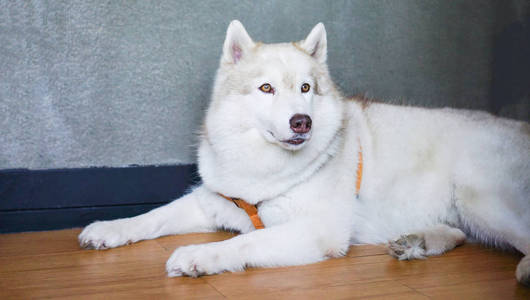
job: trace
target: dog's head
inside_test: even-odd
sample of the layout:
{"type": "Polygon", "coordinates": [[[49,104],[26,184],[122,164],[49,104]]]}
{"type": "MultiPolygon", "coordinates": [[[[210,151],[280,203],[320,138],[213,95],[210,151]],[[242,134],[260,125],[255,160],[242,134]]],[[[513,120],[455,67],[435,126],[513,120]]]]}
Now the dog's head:
{"type": "Polygon", "coordinates": [[[329,77],[326,63],[327,51],[326,31],[322,23],[316,25],[306,39],[299,42],[278,44],[264,44],[254,42],[239,21],[232,21],[228,28],[217,78],[214,88],[212,109],[222,105],[224,112],[215,112],[231,116],[223,122],[236,122],[239,129],[258,132],[265,141],[290,151],[300,150],[308,144],[320,124],[315,121],[315,99],[335,91],[329,77]]]}
{"type": "Polygon", "coordinates": [[[227,193],[233,196],[244,196],[246,200],[261,199],[274,194],[271,181],[275,178],[297,178],[317,167],[328,155],[333,155],[334,141],[342,124],[344,102],[330,79],[326,62],[327,43],[325,27],[321,24],[316,25],[305,40],[293,43],[267,44],[254,42],[239,21],[232,21],[228,28],[210,105],[207,112],[199,152],[199,170],[204,181],[211,189],[227,193]],[[255,183],[262,181],[270,191],[256,187],[255,183]],[[257,196],[257,191],[264,191],[257,196]]]}

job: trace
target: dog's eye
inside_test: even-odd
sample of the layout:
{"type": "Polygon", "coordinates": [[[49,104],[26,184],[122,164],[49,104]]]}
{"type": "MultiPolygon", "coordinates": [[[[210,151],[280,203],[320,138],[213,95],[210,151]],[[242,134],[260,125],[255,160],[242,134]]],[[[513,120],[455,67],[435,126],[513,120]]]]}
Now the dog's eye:
{"type": "Polygon", "coordinates": [[[259,87],[259,88],[262,92],[267,93],[273,93],[274,90],[273,89],[271,85],[267,83],[264,84],[259,87]]]}
{"type": "Polygon", "coordinates": [[[310,85],[307,83],[303,83],[305,84],[302,84],[301,88],[301,92],[303,93],[307,93],[310,89],[310,85]]]}

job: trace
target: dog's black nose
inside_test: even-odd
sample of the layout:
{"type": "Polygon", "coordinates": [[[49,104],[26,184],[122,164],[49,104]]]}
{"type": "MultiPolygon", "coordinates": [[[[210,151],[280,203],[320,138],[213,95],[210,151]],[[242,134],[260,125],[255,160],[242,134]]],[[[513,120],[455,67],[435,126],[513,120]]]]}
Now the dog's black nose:
{"type": "Polygon", "coordinates": [[[290,121],[290,126],[292,130],[296,133],[306,133],[310,131],[311,129],[312,122],[311,118],[307,115],[303,114],[296,114],[291,117],[290,121]]]}

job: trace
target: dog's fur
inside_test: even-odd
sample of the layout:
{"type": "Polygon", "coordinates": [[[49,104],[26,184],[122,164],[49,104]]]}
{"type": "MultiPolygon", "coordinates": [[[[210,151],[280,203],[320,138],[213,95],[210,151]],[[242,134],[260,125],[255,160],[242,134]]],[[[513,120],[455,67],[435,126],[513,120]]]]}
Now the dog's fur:
{"type": "Polygon", "coordinates": [[[520,282],[528,283],[530,274],[530,127],[527,123],[498,118],[486,113],[463,110],[404,107],[343,98],[331,80],[326,63],[327,47],[325,27],[317,24],[306,39],[297,43],[269,44],[254,43],[239,21],[233,21],[228,28],[211,101],[204,124],[199,151],[199,169],[203,184],[176,201],[137,217],[92,223],[78,237],[83,247],[99,249],[110,248],[164,235],[232,229],[243,234],[222,242],[180,247],[170,257],[166,265],[169,276],[214,274],[226,271],[241,271],[247,266],[265,267],[307,264],[343,255],[351,244],[389,242],[389,253],[400,259],[414,259],[443,253],[464,242],[466,235],[487,244],[512,246],[526,255],[517,268],[516,276],[520,282]],[[266,229],[256,231],[245,212],[223,198],[218,193],[243,199],[257,206],[266,229]],[[296,113],[310,116],[313,126],[308,133],[294,133],[288,121],[296,113]],[[354,195],[360,150],[363,158],[362,183],[359,196],[354,195]],[[265,83],[270,83],[274,91],[266,94],[258,88],[265,83]],[[310,92],[301,93],[302,83],[311,84],[310,92]],[[301,145],[287,143],[294,138],[305,140],[301,145]]]}

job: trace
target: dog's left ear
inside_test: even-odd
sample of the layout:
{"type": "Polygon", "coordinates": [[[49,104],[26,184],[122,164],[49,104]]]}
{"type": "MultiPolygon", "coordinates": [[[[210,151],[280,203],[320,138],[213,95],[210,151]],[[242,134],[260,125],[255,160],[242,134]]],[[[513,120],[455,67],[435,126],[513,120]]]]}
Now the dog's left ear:
{"type": "Polygon", "coordinates": [[[300,41],[300,46],[319,62],[321,63],[325,63],[327,58],[327,44],[326,31],[324,26],[322,23],[318,23],[311,31],[304,41],[300,41]]]}
{"type": "Polygon", "coordinates": [[[222,61],[226,63],[233,64],[237,64],[243,57],[247,55],[251,48],[256,46],[241,23],[237,20],[233,20],[229,25],[224,43],[223,50],[222,61]]]}

